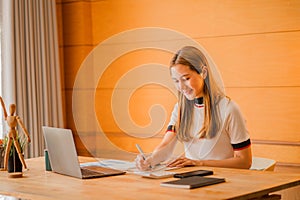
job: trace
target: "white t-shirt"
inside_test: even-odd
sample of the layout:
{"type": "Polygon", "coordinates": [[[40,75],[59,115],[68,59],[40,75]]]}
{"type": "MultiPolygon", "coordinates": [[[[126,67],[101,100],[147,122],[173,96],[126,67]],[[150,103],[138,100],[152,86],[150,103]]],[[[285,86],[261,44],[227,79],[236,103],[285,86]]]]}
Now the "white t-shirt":
{"type": "MultiPolygon", "coordinates": [[[[204,106],[194,106],[193,121],[190,134],[194,138],[188,142],[184,142],[185,152],[185,156],[190,159],[201,160],[219,160],[228,158],[233,157],[233,152],[236,150],[242,149],[247,147],[251,144],[249,135],[244,118],[237,104],[231,100],[227,98],[223,98],[219,103],[220,115],[221,115],[222,125],[221,131],[218,132],[214,138],[208,139],[203,138],[199,139],[197,135],[201,129],[203,124],[204,116],[204,106]]],[[[170,128],[176,124],[178,112],[178,104],[176,104],[173,110],[169,126],[170,128]]]]}

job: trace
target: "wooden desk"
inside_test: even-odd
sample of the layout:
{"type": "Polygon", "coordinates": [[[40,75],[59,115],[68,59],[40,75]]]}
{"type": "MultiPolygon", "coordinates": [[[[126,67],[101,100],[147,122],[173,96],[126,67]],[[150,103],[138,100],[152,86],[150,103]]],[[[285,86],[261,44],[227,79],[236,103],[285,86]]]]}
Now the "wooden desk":
{"type": "MultiPolygon", "coordinates": [[[[38,158],[28,159],[26,162],[28,166],[29,170],[24,173],[24,178],[14,179],[8,178],[7,172],[0,171],[0,194],[5,195],[9,195],[26,199],[36,199],[40,200],[55,199],[141,199],[170,199],[174,200],[195,199],[248,199],[253,198],[295,186],[300,185],[300,178],[299,174],[286,174],[275,172],[268,172],[245,170],[204,167],[196,167],[202,169],[210,169],[214,171],[214,177],[225,177],[226,183],[219,184],[190,190],[186,189],[180,189],[164,187],[160,187],[160,182],[173,179],[172,178],[155,180],[140,177],[140,176],[129,174],[118,176],[101,178],[95,179],[83,180],[61,175],[54,173],[45,171],[44,158],[40,157],[38,158]]],[[[80,160],[86,162],[93,161],[92,158],[81,157],[80,160]]],[[[182,168],[177,171],[184,171],[197,169],[195,168],[182,168]]]]}

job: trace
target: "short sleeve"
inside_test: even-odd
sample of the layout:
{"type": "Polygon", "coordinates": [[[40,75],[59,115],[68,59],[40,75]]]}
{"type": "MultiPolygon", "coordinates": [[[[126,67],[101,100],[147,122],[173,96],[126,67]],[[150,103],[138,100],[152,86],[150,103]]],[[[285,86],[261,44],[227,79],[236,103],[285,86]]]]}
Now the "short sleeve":
{"type": "Polygon", "coordinates": [[[246,126],[246,121],[243,116],[240,109],[236,103],[232,101],[231,100],[228,104],[227,109],[227,123],[226,130],[230,137],[230,141],[232,146],[234,150],[238,150],[246,148],[251,145],[250,137],[249,134],[248,130],[246,126]]]}

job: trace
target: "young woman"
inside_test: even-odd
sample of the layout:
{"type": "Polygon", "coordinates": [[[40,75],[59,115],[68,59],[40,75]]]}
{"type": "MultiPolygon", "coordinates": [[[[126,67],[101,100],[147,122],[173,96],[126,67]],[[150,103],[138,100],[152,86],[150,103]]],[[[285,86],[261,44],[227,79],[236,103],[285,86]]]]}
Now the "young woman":
{"type": "Polygon", "coordinates": [[[139,154],[136,159],[136,166],[141,170],[146,170],[168,159],[171,155],[177,141],[183,142],[185,150],[184,156],[178,158],[168,164],[170,167],[199,166],[229,167],[234,168],[249,168],[252,162],[251,147],[251,143],[244,119],[240,110],[237,104],[225,95],[224,89],[221,79],[218,75],[216,67],[206,59],[205,55],[197,48],[190,46],[185,46],[176,53],[171,61],[170,69],[170,73],[178,91],[178,102],[174,107],[167,131],[161,143],[156,147],[151,155],[145,159],[139,154]]]}

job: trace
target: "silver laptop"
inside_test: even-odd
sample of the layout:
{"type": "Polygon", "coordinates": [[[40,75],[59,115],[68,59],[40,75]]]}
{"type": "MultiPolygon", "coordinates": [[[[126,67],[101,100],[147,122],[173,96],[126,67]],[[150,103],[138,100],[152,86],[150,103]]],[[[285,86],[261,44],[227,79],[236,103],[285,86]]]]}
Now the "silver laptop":
{"type": "Polygon", "coordinates": [[[57,173],[74,177],[84,179],[90,178],[94,178],[118,175],[125,174],[125,171],[118,170],[109,168],[105,168],[100,166],[92,166],[80,167],[80,165],[73,138],[72,132],[70,129],[66,129],[50,127],[42,126],[46,147],[48,152],[52,170],[57,173]]]}

